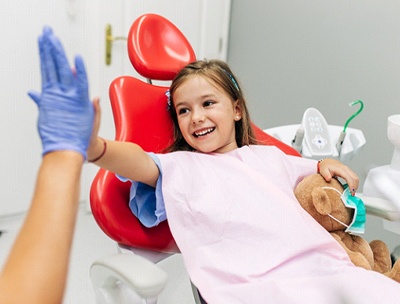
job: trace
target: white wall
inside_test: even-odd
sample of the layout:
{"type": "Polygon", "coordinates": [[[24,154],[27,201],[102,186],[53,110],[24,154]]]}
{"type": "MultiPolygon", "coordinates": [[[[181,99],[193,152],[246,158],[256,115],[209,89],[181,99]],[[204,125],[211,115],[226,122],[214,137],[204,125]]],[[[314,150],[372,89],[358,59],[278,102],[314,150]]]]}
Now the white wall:
{"type": "MultiPolygon", "coordinates": [[[[255,121],[262,128],[299,123],[306,108],[315,107],[323,113],[329,124],[343,125],[355,110],[347,104],[360,98],[365,104],[364,112],[350,123],[349,127],[362,129],[368,143],[358,157],[348,163],[359,174],[362,184],[367,173],[371,167],[390,163],[393,148],[386,137],[386,123],[388,115],[400,113],[400,2],[396,0],[377,1],[373,0],[314,0],[304,1],[282,0],[233,0],[228,61],[242,83],[255,121]]],[[[390,235],[393,244],[399,243],[398,236],[390,235]]]]}
{"type": "Polygon", "coordinates": [[[263,128],[285,124],[300,123],[304,109],[314,106],[322,112],[330,124],[343,125],[355,110],[347,104],[360,98],[365,104],[364,112],[348,126],[363,129],[367,140],[367,145],[359,157],[350,163],[363,179],[370,166],[386,164],[391,160],[392,148],[386,137],[386,116],[400,112],[400,2],[394,0],[376,1],[372,0],[332,1],[326,0],[294,1],[288,0],[242,1],[234,0],[232,6],[232,16],[228,60],[245,86],[247,96],[253,110],[253,119],[263,128]]]}

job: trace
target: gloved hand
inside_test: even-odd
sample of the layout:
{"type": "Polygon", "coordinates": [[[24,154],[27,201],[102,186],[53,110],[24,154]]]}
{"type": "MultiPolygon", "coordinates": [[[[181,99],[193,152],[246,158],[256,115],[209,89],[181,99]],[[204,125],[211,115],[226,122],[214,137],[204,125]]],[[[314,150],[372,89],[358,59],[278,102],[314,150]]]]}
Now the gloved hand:
{"type": "Polygon", "coordinates": [[[88,83],[85,68],[82,58],[78,56],[75,59],[75,64],[76,72],[71,70],[61,43],[53,33],[51,28],[45,27],[42,34],[39,38],[39,45],[42,85],[42,93],[30,91],[27,94],[34,100],[37,105],[39,110],[38,127],[39,134],[41,138],[43,149],[43,155],[51,151],[64,150],[73,150],[81,153],[86,160],[86,153],[90,140],[93,126],[94,114],[93,103],[89,100],[88,91],[88,83]]]}

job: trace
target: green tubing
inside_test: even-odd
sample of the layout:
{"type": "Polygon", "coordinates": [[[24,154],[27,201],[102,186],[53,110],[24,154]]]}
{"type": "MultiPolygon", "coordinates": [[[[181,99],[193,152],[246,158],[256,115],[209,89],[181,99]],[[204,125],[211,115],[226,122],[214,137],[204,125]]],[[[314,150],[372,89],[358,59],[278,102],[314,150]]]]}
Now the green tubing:
{"type": "Polygon", "coordinates": [[[349,106],[353,106],[357,104],[360,104],[360,106],[359,110],[352,115],[346,122],[344,126],[343,132],[346,132],[348,125],[354,118],[360,114],[364,107],[364,105],[362,101],[360,99],[349,104],[349,106]]]}

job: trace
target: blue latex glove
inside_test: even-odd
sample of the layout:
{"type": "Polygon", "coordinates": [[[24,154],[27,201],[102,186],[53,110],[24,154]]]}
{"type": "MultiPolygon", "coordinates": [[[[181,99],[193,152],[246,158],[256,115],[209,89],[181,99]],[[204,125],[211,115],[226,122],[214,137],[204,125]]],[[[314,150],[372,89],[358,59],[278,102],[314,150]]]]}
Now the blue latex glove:
{"type": "Polygon", "coordinates": [[[31,91],[27,94],[34,100],[37,105],[39,110],[38,127],[39,134],[41,138],[43,149],[43,155],[51,151],[64,150],[71,150],[79,152],[86,158],[86,153],[90,140],[93,126],[94,116],[93,103],[89,100],[88,91],[88,83],[84,63],[81,57],[77,56],[75,59],[75,64],[76,72],[73,72],[70,67],[61,43],[53,33],[51,28],[45,27],[42,34],[39,38],[39,45],[42,85],[42,92],[40,93],[31,91]]]}

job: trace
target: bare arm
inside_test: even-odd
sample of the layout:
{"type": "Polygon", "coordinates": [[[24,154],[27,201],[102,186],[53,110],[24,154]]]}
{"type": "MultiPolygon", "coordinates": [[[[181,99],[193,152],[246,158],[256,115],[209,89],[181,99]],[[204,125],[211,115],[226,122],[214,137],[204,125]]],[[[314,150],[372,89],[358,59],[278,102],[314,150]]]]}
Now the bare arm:
{"type": "MultiPolygon", "coordinates": [[[[106,140],[106,153],[94,163],[103,168],[129,179],[142,182],[154,187],[155,187],[159,174],[158,168],[150,156],[139,146],[132,143],[106,140]]],[[[95,116],[92,137],[88,150],[87,149],[88,160],[96,159],[104,152],[104,141],[97,136],[100,122],[100,109],[99,102],[97,99],[93,101],[95,116]]]]}
{"type": "Polygon", "coordinates": [[[14,244],[0,277],[0,303],[62,303],[69,261],[71,246],[77,211],[81,170],[83,162],[83,156],[79,153],[71,151],[57,151],[45,155],[39,170],[35,190],[30,209],[14,244]]]}

